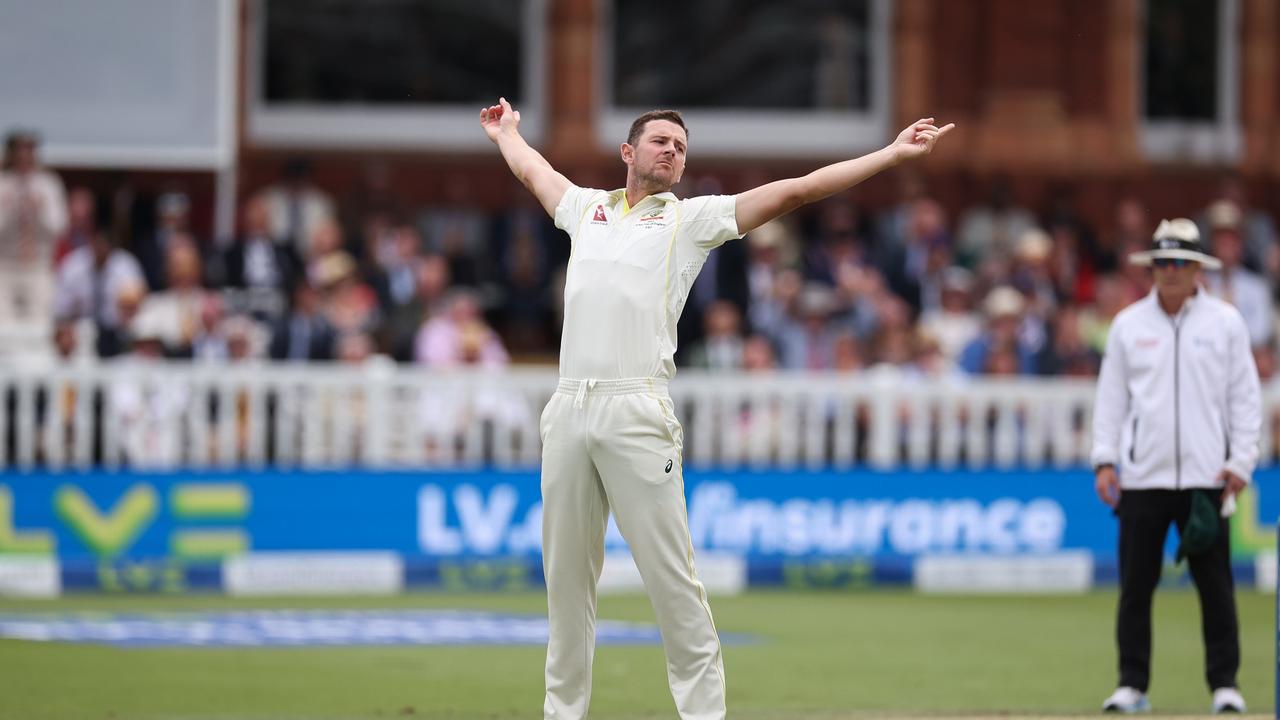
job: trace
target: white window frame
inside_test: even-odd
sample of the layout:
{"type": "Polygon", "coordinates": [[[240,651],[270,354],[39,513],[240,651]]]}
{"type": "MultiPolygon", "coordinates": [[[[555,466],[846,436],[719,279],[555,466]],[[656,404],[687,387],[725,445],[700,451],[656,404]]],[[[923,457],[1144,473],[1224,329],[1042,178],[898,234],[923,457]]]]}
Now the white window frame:
{"type": "MultiPolygon", "coordinates": [[[[273,106],[265,100],[261,79],[263,75],[265,29],[263,0],[248,0],[246,90],[246,138],[256,146],[267,148],[354,149],[406,149],[436,151],[473,151],[488,147],[491,143],[477,125],[480,105],[430,104],[384,108],[372,106],[320,104],[273,106]]],[[[524,37],[521,76],[524,93],[520,105],[522,136],[532,144],[538,144],[543,138],[545,107],[547,0],[520,0],[524,5],[521,26],[524,37]]]]}
{"type": "Polygon", "coordinates": [[[42,161],[51,166],[96,169],[185,170],[210,171],[224,170],[234,166],[236,153],[236,86],[238,31],[236,26],[238,5],[235,0],[212,0],[216,2],[215,81],[215,135],[213,145],[143,145],[100,143],[76,143],[51,139],[41,143],[40,154],[42,161]]]}
{"type": "Polygon", "coordinates": [[[1149,39],[1146,32],[1149,3],[1144,0],[1140,7],[1140,41],[1136,44],[1137,60],[1135,64],[1140,147],[1148,160],[1162,162],[1229,163],[1239,161],[1244,147],[1239,111],[1240,0],[1218,0],[1219,28],[1217,70],[1217,118],[1213,121],[1167,120],[1150,120],[1146,112],[1146,55],[1149,39]]]}
{"type": "MultiPolygon", "coordinates": [[[[739,110],[679,109],[691,129],[691,150],[699,156],[774,158],[814,157],[823,158],[845,157],[880,148],[887,141],[892,117],[891,96],[892,62],[891,46],[893,0],[871,0],[871,109],[866,112],[819,110],[739,110]]],[[[613,85],[614,54],[613,50],[614,26],[613,0],[597,0],[598,34],[595,86],[597,102],[597,140],[603,149],[614,152],[625,139],[631,124],[638,115],[655,108],[619,106],[615,104],[613,85]]]]}

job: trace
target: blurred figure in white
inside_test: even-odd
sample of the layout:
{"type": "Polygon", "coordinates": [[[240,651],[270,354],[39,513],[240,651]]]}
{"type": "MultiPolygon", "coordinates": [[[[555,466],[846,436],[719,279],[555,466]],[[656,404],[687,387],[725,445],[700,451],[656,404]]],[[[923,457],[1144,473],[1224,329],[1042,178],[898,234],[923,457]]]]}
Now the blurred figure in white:
{"type": "Polygon", "coordinates": [[[309,245],[318,224],[336,220],[335,206],[330,196],[313,183],[311,163],[303,158],[293,158],[286,162],[280,181],[263,189],[257,196],[264,203],[268,218],[269,235],[291,246],[298,257],[308,257],[309,245]]]}
{"type": "Polygon", "coordinates": [[[974,279],[971,272],[959,266],[953,266],[942,272],[940,302],[939,307],[924,312],[918,325],[934,339],[946,365],[953,366],[963,349],[979,335],[982,329],[982,319],[973,306],[974,279]]]}
{"type": "Polygon", "coordinates": [[[201,285],[201,260],[194,239],[185,233],[176,233],[167,240],[165,255],[167,289],[150,294],[144,302],[141,314],[154,314],[163,339],[166,355],[187,358],[192,357],[192,345],[200,324],[200,318],[207,292],[201,285]]]}
{"type": "Polygon", "coordinates": [[[156,310],[137,314],[129,329],[132,338],[129,352],[121,358],[124,375],[110,387],[109,420],[115,432],[126,464],[138,468],[172,468],[183,462],[184,444],[183,419],[190,401],[190,393],[182,380],[157,371],[164,354],[163,319],[156,310]]]}
{"type": "Polygon", "coordinates": [[[1249,333],[1251,346],[1255,348],[1269,345],[1274,335],[1275,316],[1270,287],[1263,277],[1245,267],[1245,241],[1242,231],[1243,214],[1240,208],[1230,201],[1222,200],[1210,206],[1207,215],[1213,253],[1221,261],[1221,269],[1205,271],[1204,279],[1209,292],[1235,306],[1244,318],[1249,333]]]}
{"type": "Polygon", "coordinates": [[[125,285],[145,285],[142,269],[134,257],[125,250],[118,248],[104,232],[96,230],[89,245],[72,251],[58,269],[54,303],[54,314],[61,318],[74,318],[87,317],[93,320],[99,336],[99,354],[105,357],[117,354],[121,348],[114,347],[107,337],[125,330],[121,323],[116,301],[125,285]]]}
{"type": "Polygon", "coordinates": [[[53,319],[52,292],[54,277],[53,260],[55,244],[67,227],[68,215],[64,187],[59,177],[39,164],[37,153],[38,139],[34,133],[20,130],[11,132],[6,140],[3,168],[0,172],[0,327],[14,329],[17,322],[30,333],[47,337],[53,319]]]}

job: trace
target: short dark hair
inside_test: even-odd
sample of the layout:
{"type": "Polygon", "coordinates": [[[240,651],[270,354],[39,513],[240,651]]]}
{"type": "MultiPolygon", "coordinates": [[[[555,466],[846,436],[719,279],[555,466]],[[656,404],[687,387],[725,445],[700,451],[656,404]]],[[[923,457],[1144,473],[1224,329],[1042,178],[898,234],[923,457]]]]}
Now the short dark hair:
{"type": "Polygon", "coordinates": [[[633,121],[628,134],[627,143],[634,146],[640,138],[646,126],[650,121],[659,120],[666,120],[678,125],[685,131],[687,140],[689,132],[680,113],[675,110],[651,110],[641,115],[633,121]]]}

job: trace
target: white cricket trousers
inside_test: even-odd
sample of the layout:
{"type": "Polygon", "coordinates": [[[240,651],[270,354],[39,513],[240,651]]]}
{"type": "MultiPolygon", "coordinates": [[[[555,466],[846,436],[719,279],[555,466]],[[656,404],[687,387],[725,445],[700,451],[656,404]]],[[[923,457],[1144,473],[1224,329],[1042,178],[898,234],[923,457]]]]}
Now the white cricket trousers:
{"type": "Polygon", "coordinates": [[[661,632],[671,692],[682,720],[722,720],[726,713],[724,675],[721,650],[704,588],[696,576],[686,512],[681,464],[683,436],[664,380],[643,378],[605,381],[562,379],[542,415],[543,564],[548,597],[549,625],[544,712],[545,720],[580,720],[587,717],[591,691],[597,602],[596,591],[604,560],[604,539],[610,510],[636,561],[661,632]]]}

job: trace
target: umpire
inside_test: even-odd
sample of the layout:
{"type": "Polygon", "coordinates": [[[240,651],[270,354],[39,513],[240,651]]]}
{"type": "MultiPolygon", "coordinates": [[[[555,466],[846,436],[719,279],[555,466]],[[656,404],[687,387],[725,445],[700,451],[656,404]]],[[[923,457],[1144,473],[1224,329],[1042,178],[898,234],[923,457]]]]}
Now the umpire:
{"type": "Polygon", "coordinates": [[[1201,250],[1198,228],[1190,219],[1162,220],[1149,250],[1131,255],[1131,263],[1151,266],[1155,286],[1150,294],[1119,313],[1111,326],[1098,381],[1092,456],[1097,494],[1119,517],[1120,594],[1116,630],[1119,658],[1119,686],[1103,705],[1104,711],[1129,713],[1149,710],[1147,692],[1150,674],[1152,597],[1161,573],[1169,524],[1176,524],[1181,540],[1178,557],[1186,556],[1200,602],[1207,679],[1214,712],[1245,712],[1245,703],[1236,685],[1240,653],[1229,544],[1229,519],[1237,495],[1249,482],[1258,457],[1261,411],[1260,384],[1244,319],[1235,307],[1211,295],[1197,282],[1201,268],[1216,269],[1221,263],[1201,250]]]}

